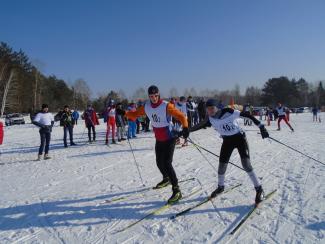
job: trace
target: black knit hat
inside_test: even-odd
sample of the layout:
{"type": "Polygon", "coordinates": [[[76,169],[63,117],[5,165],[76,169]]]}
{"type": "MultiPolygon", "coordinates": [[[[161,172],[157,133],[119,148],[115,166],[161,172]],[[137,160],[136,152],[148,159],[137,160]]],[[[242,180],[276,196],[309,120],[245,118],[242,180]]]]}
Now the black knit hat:
{"type": "Polygon", "coordinates": [[[42,109],[47,108],[48,108],[48,105],[46,104],[42,104],[42,109]]]}
{"type": "Polygon", "coordinates": [[[151,85],[148,89],[148,95],[155,94],[159,93],[159,90],[157,86],[153,85],[151,85]]]}
{"type": "Polygon", "coordinates": [[[206,103],[206,107],[214,106],[217,107],[218,105],[218,103],[216,99],[208,99],[206,103]]]}

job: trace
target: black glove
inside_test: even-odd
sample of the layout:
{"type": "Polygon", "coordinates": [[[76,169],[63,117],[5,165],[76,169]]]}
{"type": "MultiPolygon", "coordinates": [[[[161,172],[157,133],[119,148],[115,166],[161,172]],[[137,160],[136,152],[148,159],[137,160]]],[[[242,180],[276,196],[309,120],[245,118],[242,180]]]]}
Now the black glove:
{"type": "Polygon", "coordinates": [[[189,137],[189,130],[186,126],[184,129],[183,127],[182,134],[182,135],[185,139],[189,137]]]}
{"type": "Polygon", "coordinates": [[[270,137],[269,136],[269,133],[268,132],[264,126],[265,125],[261,125],[259,126],[261,134],[261,135],[263,139],[266,138],[270,137]]]}

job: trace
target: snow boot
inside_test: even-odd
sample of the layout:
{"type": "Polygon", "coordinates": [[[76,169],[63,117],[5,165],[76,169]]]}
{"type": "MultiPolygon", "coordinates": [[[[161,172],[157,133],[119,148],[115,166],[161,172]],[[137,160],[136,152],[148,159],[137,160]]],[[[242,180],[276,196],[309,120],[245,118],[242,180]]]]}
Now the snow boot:
{"type": "Polygon", "coordinates": [[[218,188],[212,192],[210,196],[211,198],[215,198],[216,196],[224,191],[224,186],[222,186],[218,185],[218,188]]]}
{"type": "Polygon", "coordinates": [[[47,154],[44,155],[44,160],[47,160],[52,158],[47,154]]]}
{"type": "Polygon", "coordinates": [[[105,144],[106,145],[108,145],[108,139],[106,139],[105,144]]]}
{"type": "Polygon", "coordinates": [[[169,178],[167,177],[165,178],[154,187],[154,189],[158,189],[168,186],[170,183],[169,178]]]}
{"type": "Polygon", "coordinates": [[[41,161],[41,159],[42,155],[38,155],[37,161],[41,161]]]}
{"type": "Polygon", "coordinates": [[[173,204],[179,201],[182,197],[181,190],[180,192],[179,186],[173,186],[173,192],[172,196],[168,199],[168,204],[173,204]]]}
{"type": "Polygon", "coordinates": [[[257,205],[265,199],[265,195],[262,187],[261,184],[259,187],[255,187],[256,192],[255,203],[257,205]]]}
{"type": "Polygon", "coordinates": [[[112,139],[112,144],[116,144],[116,143],[115,139],[112,139]]]}

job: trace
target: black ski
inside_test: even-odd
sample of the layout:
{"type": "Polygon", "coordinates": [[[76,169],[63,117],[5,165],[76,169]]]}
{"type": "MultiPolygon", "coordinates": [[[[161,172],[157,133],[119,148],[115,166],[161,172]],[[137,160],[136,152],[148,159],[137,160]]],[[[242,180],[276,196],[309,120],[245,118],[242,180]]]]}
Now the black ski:
{"type": "Polygon", "coordinates": [[[185,214],[190,211],[212,200],[218,196],[222,194],[224,194],[242,185],[240,183],[229,188],[225,191],[218,194],[217,195],[216,197],[212,197],[210,196],[206,197],[206,198],[195,205],[188,208],[179,212],[174,215],[170,217],[170,219],[174,219],[180,216],[185,214]]]}
{"type": "Polygon", "coordinates": [[[230,233],[232,235],[249,219],[262,203],[272,197],[273,195],[277,190],[276,189],[274,190],[273,191],[266,195],[264,200],[258,204],[254,204],[250,210],[244,217],[230,233]]]}

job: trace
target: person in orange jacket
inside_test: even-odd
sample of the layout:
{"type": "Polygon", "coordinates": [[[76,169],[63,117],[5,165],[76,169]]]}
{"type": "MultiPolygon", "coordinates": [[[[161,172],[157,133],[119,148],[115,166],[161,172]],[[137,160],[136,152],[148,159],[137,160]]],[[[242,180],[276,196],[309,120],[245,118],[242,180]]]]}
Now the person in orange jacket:
{"type": "Polygon", "coordinates": [[[158,87],[152,84],[148,89],[149,100],[142,106],[138,107],[136,111],[130,111],[126,112],[126,117],[132,119],[142,116],[147,115],[151,122],[156,140],[155,149],[156,159],[156,163],[164,179],[156,185],[156,189],[168,186],[171,182],[173,192],[171,197],[169,198],[168,203],[172,203],[176,202],[182,198],[182,195],[178,185],[178,180],[174,169],[172,165],[174,151],[177,136],[173,133],[171,121],[172,117],[176,118],[182,125],[183,129],[181,133],[185,139],[189,136],[189,132],[187,119],[182,112],[177,109],[174,105],[161,99],[158,87]]]}

